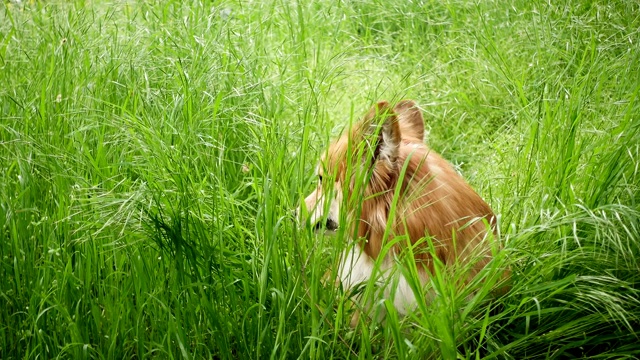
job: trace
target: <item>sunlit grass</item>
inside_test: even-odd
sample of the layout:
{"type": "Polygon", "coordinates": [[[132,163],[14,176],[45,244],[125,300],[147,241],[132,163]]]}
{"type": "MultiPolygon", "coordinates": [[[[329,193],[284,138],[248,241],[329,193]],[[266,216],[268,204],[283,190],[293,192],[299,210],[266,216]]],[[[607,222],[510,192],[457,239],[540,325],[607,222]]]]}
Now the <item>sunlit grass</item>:
{"type": "Polygon", "coordinates": [[[0,4],[0,244],[0,358],[36,358],[512,358],[583,357],[630,358],[638,356],[640,200],[640,50],[638,42],[640,8],[632,2],[584,3],[409,2],[368,0],[357,2],[65,2],[5,1],[0,4]],[[322,277],[346,244],[344,236],[324,237],[296,225],[291,214],[311,187],[314,164],[328,140],[379,99],[414,98],[424,110],[429,144],[457,167],[500,216],[500,239],[505,249],[474,289],[457,289],[440,273],[430,285],[440,296],[421,305],[419,313],[403,318],[396,315],[388,300],[379,305],[388,311],[383,324],[363,318],[355,330],[348,327],[353,307],[346,292],[324,285],[322,277]],[[511,292],[496,300],[489,297],[496,271],[509,265],[513,275],[511,292]]]}

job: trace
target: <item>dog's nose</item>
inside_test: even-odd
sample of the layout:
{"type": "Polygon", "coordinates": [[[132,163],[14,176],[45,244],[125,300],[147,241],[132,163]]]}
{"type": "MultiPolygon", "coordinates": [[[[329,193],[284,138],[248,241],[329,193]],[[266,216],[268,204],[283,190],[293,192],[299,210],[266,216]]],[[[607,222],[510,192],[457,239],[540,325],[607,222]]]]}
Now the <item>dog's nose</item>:
{"type": "Polygon", "coordinates": [[[320,221],[315,224],[314,229],[315,231],[325,229],[330,231],[334,231],[338,229],[338,223],[335,221],[331,219],[327,219],[325,223],[324,224],[320,221]]]}
{"type": "Polygon", "coordinates": [[[338,223],[331,219],[327,219],[326,226],[327,229],[331,231],[334,231],[338,229],[338,223]]]}

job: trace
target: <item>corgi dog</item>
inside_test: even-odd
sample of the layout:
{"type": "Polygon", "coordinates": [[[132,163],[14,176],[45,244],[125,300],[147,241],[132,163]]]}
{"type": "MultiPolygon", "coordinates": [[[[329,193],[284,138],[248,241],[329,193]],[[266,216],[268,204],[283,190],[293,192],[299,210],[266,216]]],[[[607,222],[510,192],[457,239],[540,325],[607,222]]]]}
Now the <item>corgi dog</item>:
{"type": "MultiPolygon", "coordinates": [[[[370,109],[363,119],[353,125],[334,142],[322,156],[316,169],[318,185],[304,201],[305,211],[297,209],[316,230],[335,232],[340,229],[352,246],[345,245],[346,249],[339,261],[336,281],[346,289],[351,289],[374,278],[386,280],[387,284],[380,296],[394,296],[393,303],[399,314],[406,315],[416,307],[416,295],[405,275],[393,271],[399,256],[408,250],[412,251],[420,284],[425,286],[434,270],[435,257],[445,267],[464,266],[465,283],[472,279],[492,258],[491,243],[495,226],[495,217],[489,205],[472,189],[449,163],[424,143],[424,116],[413,100],[403,100],[392,106],[386,101],[379,102],[370,109]]],[[[357,311],[350,325],[355,326],[360,315],[357,311]]]]}

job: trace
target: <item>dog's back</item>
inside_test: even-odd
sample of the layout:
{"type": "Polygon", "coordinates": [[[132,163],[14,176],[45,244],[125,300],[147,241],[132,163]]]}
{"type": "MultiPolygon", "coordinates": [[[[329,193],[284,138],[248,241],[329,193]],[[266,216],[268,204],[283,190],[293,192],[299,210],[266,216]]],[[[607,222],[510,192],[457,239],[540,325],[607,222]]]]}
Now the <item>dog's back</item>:
{"type": "MultiPolygon", "coordinates": [[[[424,121],[420,110],[413,101],[402,101],[392,109],[397,116],[400,141],[397,147],[397,157],[393,166],[379,166],[375,168],[380,172],[371,180],[396,178],[402,182],[399,195],[394,193],[397,186],[387,189],[386,196],[374,196],[364,201],[361,217],[359,235],[368,239],[364,249],[369,256],[376,258],[381,248],[390,208],[393,202],[393,197],[397,197],[392,230],[388,237],[407,236],[412,244],[431,236],[436,255],[444,264],[464,263],[472,260],[476,263],[470,273],[471,277],[491,259],[486,239],[495,224],[495,217],[489,205],[467,184],[459,173],[445,160],[424,143],[424,121]]],[[[428,242],[424,241],[416,247],[420,250],[414,255],[432,272],[428,242]]],[[[370,184],[376,189],[384,187],[380,184],[370,184]]]]}

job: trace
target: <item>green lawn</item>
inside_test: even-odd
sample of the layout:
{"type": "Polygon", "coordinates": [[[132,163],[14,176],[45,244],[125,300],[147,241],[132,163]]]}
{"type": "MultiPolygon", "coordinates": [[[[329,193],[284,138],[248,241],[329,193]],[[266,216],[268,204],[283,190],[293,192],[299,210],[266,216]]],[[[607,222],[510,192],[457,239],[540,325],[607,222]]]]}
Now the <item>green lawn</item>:
{"type": "Polygon", "coordinates": [[[0,17],[0,359],[99,358],[215,358],[255,359],[276,358],[400,358],[640,358],[640,4],[632,1],[401,1],[397,0],[309,1],[1,1],[0,17]],[[402,319],[390,313],[384,324],[363,320],[354,331],[349,326],[348,294],[322,285],[321,277],[338,254],[345,239],[320,236],[297,226],[290,216],[315,181],[312,174],[319,153],[344,125],[360,117],[375,101],[414,98],[424,110],[429,144],[454,164],[500,216],[500,238],[505,248],[497,262],[511,266],[514,286],[506,296],[490,301],[487,282],[471,300],[440,280],[431,284],[440,296],[413,315],[402,319]]]}

